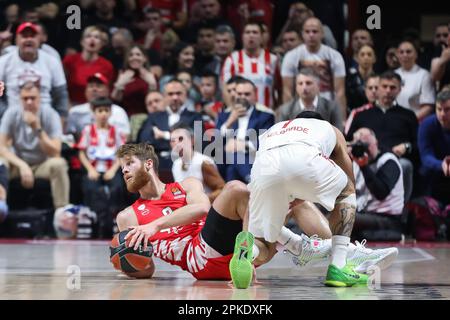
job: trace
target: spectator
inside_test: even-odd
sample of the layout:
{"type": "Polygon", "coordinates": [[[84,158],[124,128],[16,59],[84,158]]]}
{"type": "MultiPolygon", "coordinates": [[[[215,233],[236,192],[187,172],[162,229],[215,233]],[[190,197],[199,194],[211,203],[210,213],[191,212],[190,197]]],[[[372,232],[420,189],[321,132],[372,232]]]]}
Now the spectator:
{"type": "Polygon", "coordinates": [[[0,25],[0,40],[0,52],[4,48],[9,47],[12,43],[13,35],[12,31],[19,23],[19,7],[16,3],[12,3],[7,5],[3,13],[3,17],[2,21],[0,25]]]}
{"type": "Polygon", "coordinates": [[[200,93],[198,91],[194,82],[193,76],[189,70],[180,70],[175,74],[175,79],[179,80],[185,87],[188,93],[188,98],[186,102],[187,109],[191,111],[195,111],[197,103],[199,103],[201,99],[200,93]]]}
{"type": "Polygon", "coordinates": [[[379,149],[377,139],[375,133],[371,130],[367,128],[360,128],[353,134],[353,142],[350,153],[353,160],[353,169],[355,177],[355,186],[357,198],[357,212],[353,229],[353,236],[358,239],[365,238],[372,240],[388,240],[393,237],[400,238],[402,228],[400,220],[404,205],[404,191],[402,171],[401,166],[396,156],[390,152],[384,152],[379,149]]]}
{"type": "Polygon", "coordinates": [[[17,49],[5,55],[0,57],[0,80],[5,82],[7,88],[5,100],[0,100],[0,118],[8,106],[17,107],[21,105],[19,89],[26,81],[39,82],[40,94],[40,101],[42,105],[53,107],[63,119],[67,117],[68,105],[67,86],[61,62],[45,52],[39,49],[40,42],[39,31],[38,27],[34,23],[27,22],[21,24],[16,31],[16,39],[17,49]]]}
{"type": "MultiPolygon", "coordinates": [[[[444,87],[445,85],[450,84],[450,32],[447,37],[447,41],[445,46],[442,46],[442,51],[440,57],[434,58],[431,63],[431,76],[432,80],[436,83],[436,87],[440,89],[444,87]]],[[[450,22],[448,25],[450,30],[450,22]]]]}
{"type": "MultiPolygon", "coordinates": [[[[93,106],[91,102],[97,98],[102,97],[109,97],[109,81],[106,76],[100,73],[93,73],[87,79],[87,85],[85,91],[85,97],[88,102],[86,103],[74,106],[69,111],[69,115],[67,120],[66,133],[73,135],[75,142],[79,140],[83,128],[87,125],[93,123],[94,119],[93,106]]],[[[111,125],[112,125],[125,136],[129,136],[130,132],[130,126],[127,114],[123,108],[117,105],[113,104],[111,110],[111,115],[109,119],[111,125]]]]}
{"type": "Polygon", "coordinates": [[[200,104],[204,112],[208,115],[215,121],[216,121],[219,112],[221,112],[223,108],[223,102],[217,99],[218,95],[218,79],[216,75],[212,72],[204,72],[201,77],[200,85],[200,89],[201,99],[200,104]]]}
{"type": "Polygon", "coordinates": [[[134,42],[132,33],[128,29],[120,28],[113,33],[111,40],[111,49],[106,56],[108,60],[112,63],[114,70],[122,70],[123,66],[127,52],[129,51],[134,42]]]}
{"type": "Polygon", "coordinates": [[[115,153],[120,146],[125,143],[125,138],[115,126],[109,124],[109,119],[111,115],[111,111],[112,101],[107,98],[96,98],[91,103],[94,112],[95,122],[86,126],[83,130],[78,146],[80,160],[86,172],[82,179],[82,184],[84,203],[97,214],[99,227],[99,238],[111,238],[113,233],[113,215],[117,213],[120,209],[123,192],[123,184],[122,175],[119,169],[120,165],[115,153]]]}
{"type": "MultiPolygon", "coordinates": [[[[273,0],[232,0],[227,2],[227,18],[230,22],[233,27],[239,32],[237,33],[242,33],[245,27],[248,22],[252,22],[262,24],[266,26],[268,30],[272,30],[273,12],[273,0]]],[[[267,40],[270,42],[270,39],[267,40]]]]}
{"type": "Polygon", "coordinates": [[[176,32],[182,32],[185,27],[187,23],[188,19],[187,9],[183,0],[160,1],[156,0],[137,0],[136,3],[138,9],[143,16],[152,8],[157,9],[161,13],[162,19],[163,24],[167,27],[173,28],[176,32]]]}
{"type": "Polygon", "coordinates": [[[365,83],[365,96],[367,103],[359,107],[354,109],[350,112],[345,124],[344,132],[347,136],[351,124],[356,114],[362,111],[372,107],[377,99],[377,95],[379,79],[379,76],[375,74],[371,74],[367,79],[365,83]]]}
{"type": "Polygon", "coordinates": [[[296,78],[296,91],[298,98],[291,101],[281,106],[277,111],[277,122],[294,119],[301,111],[314,111],[319,113],[323,119],[329,122],[340,130],[343,131],[343,120],[339,106],[335,102],[325,99],[319,95],[320,91],[320,77],[312,68],[302,68],[296,78]]]}
{"type": "Polygon", "coordinates": [[[120,28],[131,29],[127,22],[116,16],[115,11],[117,4],[117,0],[97,0],[93,2],[95,8],[93,13],[89,14],[85,22],[87,26],[93,25],[100,26],[105,29],[108,35],[109,40],[116,30],[120,28]]]}
{"type": "Polygon", "coordinates": [[[284,53],[284,54],[291,50],[292,50],[297,47],[303,43],[300,33],[296,29],[288,28],[281,35],[281,45],[283,49],[284,53]]]}
{"type": "Polygon", "coordinates": [[[342,55],[331,47],[321,44],[324,35],[322,25],[319,19],[315,18],[308,18],[303,25],[302,37],[305,43],[286,54],[283,60],[281,73],[283,80],[283,103],[292,100],[294,89],[294,80],[299,69],[303,67],[312,67],[317,73],[321,75],[320,94],[329,100],[336,100],[342,110],[342,114],[345,120],[347,106],[345,94],[345,76],[346,74],[344,61],[342,55]]]}
{"type": "Polygon", "coordinates": [[[404,180],[405,201],[408,201],[412,192],[413,184],[413,163],[417,163],[417,135],[418,123],[417,118],[412,111],[401,106],[395,101],[400,92],[402,80],[400,76],[392,71],[387,71],[380,76],[377,94],[377,99],[375,103],[368,106],[364,106],[355,110],[355,115],[348,127],[347,140],[352,140],[354,132],[363,127],[366,127],[374,131],[382,149],[390,151],[400,158],[404,180]]]}
{"type": "Polygon", "coordinates": [[[224,25],[220,25],[215,29],[214,44],[214,53],[213,60],[206,65],[205,69],[213,72],[218,76],[221,72],[225,59],[232,53],[235,48],[236,43],[235,38],[233,31],[230,26],[224,25]]]}
{"type": "Polygon", "coordinates": [[[150,114],[138,134],[137,142],[146,142],[153,145],[159,157],[160,170],[163,175],[164,171],[171,170],[172,162],[170,158],[170,133],[169,129],[176,124],[181,123],[193,129],[196,120],[201,126],[201,115],[195,112],[189,111],[186,106],[187,96],[187,91],[184,85],[178,80],[175,79],[170,81],[165,85],[164,94],[165,101],[167,105],[164,111],[150,114]]]}
{"type": "Polygon", "coordinates": [[[356,62],[356,68],[353,67],[349,69],[348,75],[346,79],[346,91],[348,107],[348,112],[367,103],[368,102],[366,97],[365,90],[365,84],[368,78],[374,74],[374,65],[376,61],[376,57],[374,49],[368,45],[362,45],[356,53],[356,57],[354,57],[356,62]]]}
{"type": "Polygon", "coordinates": [[[445,205],[450,204],[450,90],[444,90],[437,95],[436,114],[428,116],[419,126],[418,137],[418,145],[420,154],[422,161],[421,173],[426,177],[427,187],[427,193],[440,202],[445,205]]]}
{"type": "Polygon", "coordinates": [[[222,71],[221,80],[222,84],[227,82],[232,76],[237,75],[243,76],[253,82],[257,90],[256,93],[257,102],[270,108],[274,108],[278,105],[276,100],[280,97],[281,89],[279,75],[279,67],[277,57],[268,50],[262,48],[262,29],[260,24],[250,22],[246,24],[242,35],[243,49],[238,51],[234,51],[225,61],[222,71]]]}
{"type": "Polygon", "coordinates": [[[366,45],[369,46],[373,48],[374,46],[372,35],[365,29],[357,29],[352,33],[351,40],[351,44],[352,52],[353,56],[347,61],[346,62],[348,69],[358,69],[358,53],[362,46],[366,45]]]}
{"type": "Polygon", "coordinates": [[[41,103],[40,89],[38,84],[34,82],[27,82],[19,88],[21,107],[8,108],[3,117],[0,127],[0,156],[6,161],[2,161],[9,169],[10,180],[20,176],[22,187],[29,189],[33,189],[35,178],[45,179],[50,181],[53,204],[55,209],[65,206],[69,203],[69,180],[66,161],[60,157],[62,129],[60,117],[56,111],[47,105],[41,103]],[[10,141],[14,152],[8,149],[10,141]]]}
{"type": "Polygon", "coordinates": [[[137,22],[134,24],[140,33],[137,38],[137,42],[144,45],[143,46],[146,50],[150,49],[158,51],[161,49],[161,42],[163,33],[165,29],[162,19],[161,13],[158,9],[154,8],[150,8],[145,11],[144,16],[144,20],[137,22]]]}
{"type": "Polygon", "coordinates": [[[226,156],[226,172],[225,181],[238,180],[249,183],[250,173],[253,159],[258,146],[257,138],[262,130],[270,128],[274,123],[274,113],[261,110],[256,106],[257,97],[256,96],[256,87],[249,79],[238,79],[236,82],[236,99],[234,105],[219,114],[216,126],[219,129],[222,136],[227,141],[224,149],[226,156]]]}
{"type": "MultiPolygon", "coordinates": [[[[58,52],[51,46],[46,43],[48,39],[48,36],[47,31],[45,27],[42,23],[36,23],[36,24],[38,31],[40,43],[39,48],[43,51],[47,53],[55,58],[59,61],[61,61],[61,57],[58,52]]],[[[17,50],[15,45],[10,45],[2,50],[2,55],[6,54],[12,51],[17,50]]]]}
{"type": "Polygon", "coordinates": [[[186,30],[184,38],[188,41],[193,42],[196,40],[200,27],[205,24],[211,26],[212,28],[216,28],[220,25],[230,25],[229,19],[224,19],[222,12],[221,2],[217,0],[199,0],[200,12],[200,16],[198,20],[190,25],[189,30],[186,30]]]}
{"type": "Polygon", "coordinates": [[[212,62],[214,58],[215,33],[215,29],[213,25],[204,24],[200,25],[198,30],[197,35],[195,47],[195,69],[201,73],[205,67],[207,65],[212,62]]]}
{"type": "Polygon", "coordinates": [[[77,53],[65,56],[63,63],[67,78],[69,81],[69,94],[72,104],[78,104],[85,103],[85,91],[88,77],[94,73],[99,72],[106,76],[111,82],[115,77],[115,71],[110,61],[107,60],[99,55],[102,48],[101,30],[95,26],[88,26],[83,32],[81,43],[82,49],[81,53],[77,53]]]}
{"type": "Polygon", "coordinates": [[[382,55],[383,59],[381,62],[380,66],[378,69],[382,72],[391,70],[392,72],[400,67],[400,64],[397,55],[397,47],[398,47],[396,43],[389,43],[386,47],[384,51],[384,54],[382,55]]]}
{"type": "Polygon", "coordinates": [[[442,51],[447,45],[447,39],[449,36],[449,26],[445,23],[441,23],[436,26],[432,43],[423,50],[420,55],[418,64],[422,67],[427,70],[431,70],[431,62],[433,58],[439,57],[442,51]]]}
{"type": "Polygon", "coordinates": [[[194,177],[198,179],[203,183],[205,191],[212,203],[224,187],[225,182],[219,173],[217,167],[212,158],[199,152],[194,150],[194,136],[193,132],[189,127],[183,126],[176,126],[171,129],[171,137],[170,141],[172,157],[174,159],[172,167],[172,172],[175,182],[179,182],[188,177],[194,177]]]}
{"type": "Polygon", "coordinates": [[[136,141],[140,130],[143,124],[150,115],[156,112],[161,112],[165,110],[164,99],[163,95],[158,91],[149,91],[145,99],[146,109],[147,112],[144,114],[139,114],[133,115],[130,119],[131,134],[129,141],[136,141]]]}
{"type": "MultiPolygon", "coordinates": [[[[288,29],[298,30],[298,32],[302,32],[303,26],[307,19],[314,17],[314,12],[309,8],[302,2],[295,2],[290,5],[288,19],[280,32],[280,36],[288,29]]],[[[323,25],[323,38],[321,41],[326,45],[334,49],[338,48],[337,47],[337,43],[330,28],[326,25],[323,25]]],[[[276,42],[279,43],[280,41],[279,37],[276,42]]]]}
{"type": "Polygon", "coordinates": [[[399,44],[398,51],[398,58],[401,66],[396,71],[401,77],[403,81],[401,91],[397,98],[399,104],[415,112],[418,119],[420,121],[433,112],[433,106],[435,102],[435,94],[434,87],[429,72],[416,64],[417,58],[417,50],[411,41],[403,41],[399,44]]]}
{"type": "Polygon", "coordinates": [[[226,82],[223,88],[222,93],[224,104],[224,108],[222,109],[228,108],[226,107],[230,108],[234,105],[236,96],[235,89],[236,85],[236,81],[244,78],[240,76],[233,76],[226,82]]]}
{"type": "Polygon", "coordinates": [[[159,86],[161,92],[165,86],[176,74],[180,70],[190,70],[195,75],[194,67],[195,59],[195,51],[193,45],[182,42],[179,42],[175,47],[169,61],[169,64],[166,69],[166,73],[160,80],[159,86]]]}
{"type": "Polygon", "coordinates": [[[111,96],[114,101],[121,103],[129,116],[136,114],[146,113],[145,98],[148,91],[157,89],[157,81],[155,75],[151,73],[147,57],[144,48],[138,45],[133,45],[127,53],[125,59],[124,69],[120,72],[113,89],[111,96]]]}

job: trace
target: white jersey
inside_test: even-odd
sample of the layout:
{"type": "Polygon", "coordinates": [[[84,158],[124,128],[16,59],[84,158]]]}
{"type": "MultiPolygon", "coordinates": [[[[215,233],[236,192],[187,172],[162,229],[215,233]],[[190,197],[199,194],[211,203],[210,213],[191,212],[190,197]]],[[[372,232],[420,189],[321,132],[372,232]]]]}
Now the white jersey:
{"type": "Polygon", "coordinates": [[[330,156],[334,149],[336,144],[336,134],[331,124],[322,120],[307,118],[299,118],[292,120],[284,121],[277,123],[270,128],[263,134],[259,136],[259,151],[267,150],[285,145],[296,144],[304,144],[316,148],[319,153],[326,157],[330,156]]]}
{"type": "Polygon", "coordinates": [[[180,182],[189,177],[194,177],[200,180],[204,184],[204,188],[206,193],[210,193],[211,189],[207,186],[204,183],[203,175],[202,170],[202,163],[206,162],[215,166],[214,160],[210,157],[202,154],[198,152],[194,151],[194,154],[190,162],[184,170],[182,169],[183,163],[181,158],[176,159],[173,163],[172,168],[172,173],[175,182],[180,182]]]}
{"type": "Polygon", "coordinates": [[[227,58],[226,58],[222,69],[221,80],[222,83],[226,83],[231,77],[237,75],[242,76],[252,81],[256,87],[256,92],[257,102],[271,108],[274,102],[273,99],[273,91],[276,80],[280,78],[280,71],[277,56],[271,53],[267,50],[261,50],[259,56],[255,57],[251,57],[246,54],[245,50],[233,51],[227,58]]]}

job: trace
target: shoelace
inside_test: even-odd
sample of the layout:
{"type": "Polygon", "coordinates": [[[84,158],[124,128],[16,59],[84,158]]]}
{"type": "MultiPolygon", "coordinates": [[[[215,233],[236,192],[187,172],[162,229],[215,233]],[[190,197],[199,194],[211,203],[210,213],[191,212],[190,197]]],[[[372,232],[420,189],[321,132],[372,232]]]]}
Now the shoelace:
{"type": "Polygon", "coordinates": [[[368,254],[372,252],[373,250],[369,248],[366,248],[365,245],[368,242],[366,241],[368,240],[364,239],[360,242],[356,240],[355,243],[357,250],[359,250],[363,252],[368,254]]]}

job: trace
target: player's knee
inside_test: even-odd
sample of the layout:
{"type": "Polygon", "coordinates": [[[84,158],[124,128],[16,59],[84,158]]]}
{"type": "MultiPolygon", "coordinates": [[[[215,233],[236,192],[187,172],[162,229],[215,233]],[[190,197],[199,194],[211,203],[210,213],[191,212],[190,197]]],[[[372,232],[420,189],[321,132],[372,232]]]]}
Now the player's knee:
{"type": "Polygon", "coordinates": [[[237,180],[234,180],[227,183],[224,188],[223,191],[228,193],[232,195],[233,196],[247,196],[249,195],[249,191],[246,184],[242,182],[237,180]]]}

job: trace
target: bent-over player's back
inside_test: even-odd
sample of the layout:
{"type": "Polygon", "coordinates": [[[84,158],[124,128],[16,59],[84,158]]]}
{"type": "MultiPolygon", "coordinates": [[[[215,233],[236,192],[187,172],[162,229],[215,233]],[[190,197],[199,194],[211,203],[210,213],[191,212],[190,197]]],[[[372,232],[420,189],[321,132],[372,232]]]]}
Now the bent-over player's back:
{"type": "Polygon", "coordinates": [[[262,151],[285,145],[294,144],[305,144],[317,148],[320,153],[329,158],[336,145],[336,134],[331,124],[326,121],[309,118],[298,118],[293,120],[283,121],[275,124],[259,137],[260,144],[258,150],[262,151]]]}

